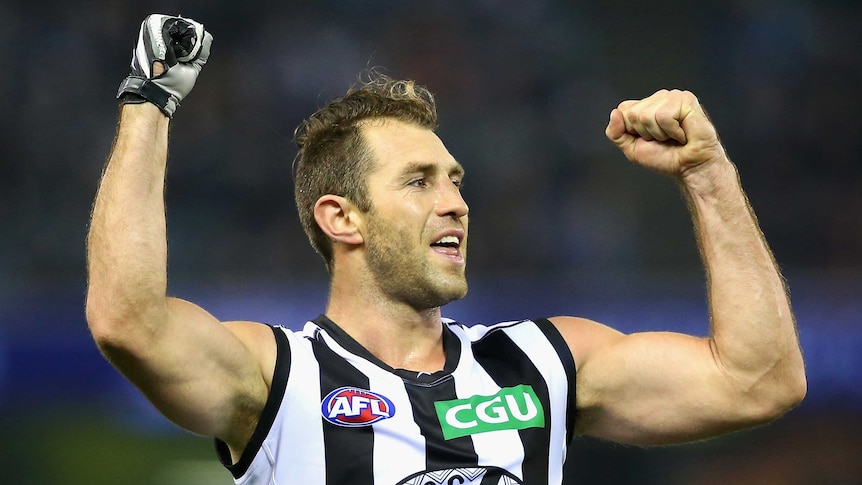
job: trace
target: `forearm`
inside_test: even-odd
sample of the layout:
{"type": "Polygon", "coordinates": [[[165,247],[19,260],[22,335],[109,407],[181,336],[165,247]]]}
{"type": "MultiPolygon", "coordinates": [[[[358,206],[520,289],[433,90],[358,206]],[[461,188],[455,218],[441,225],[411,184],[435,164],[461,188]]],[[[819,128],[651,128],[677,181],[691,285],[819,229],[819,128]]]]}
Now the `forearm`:
{"type": "Polygon", "coordinates": [[[784,281],[740,185],[736,169],[727,159],[702,165],[681,180],[691,209],[701,252],[707,270],[713,350],[717,362],[741,391],[750,392],[759,389],[771,394],[777,392],[804,393],[804,372],[794,319],[784,281]]]}
{"type": "Polygon", "coordinates": [[[94,335],[127,334],[146,321],[157,321],[159,312],[165,311],[167,250],[165,213],[163,192],[166,163],[169,119],[151,104],[124,105],[114,146],[103,176],[94,205],[88,239],[88,280],[87,317],[94,335]]]}

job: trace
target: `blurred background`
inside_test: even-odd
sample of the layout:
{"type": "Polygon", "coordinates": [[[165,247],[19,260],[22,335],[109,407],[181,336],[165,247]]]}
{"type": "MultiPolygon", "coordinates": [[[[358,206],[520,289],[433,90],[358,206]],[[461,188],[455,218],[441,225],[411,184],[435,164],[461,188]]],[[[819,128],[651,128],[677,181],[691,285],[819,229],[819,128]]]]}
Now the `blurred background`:
{"type": "Polygon", "coordinates": [[[116,88],[124,77],[141,20],[150,12],[178,13],[202,21],[215,36],[212,54],[196,88],[174,117],[167,188],[171,293],[195,301],[223,319],[247,319],[298,327],[324,309],[327,274],[302,233],[293,204],[290,164],[294,156],[293,129],[306,115],[347,90],[362,69],[378,66],[394,77],[415,78],[437,94],[441,136],[468,172],[464,193],[471,208],[470,296],[444,310],[444,314],[470,324],[558,314],[584,315],[626,331],[669,330],[706,334],[707,322],[703,276],[684,201],[674,182],[630,165],[603,136],[609,113],[621,100],[644,97],[663,87],[695,91],[716,123],[789,284],[808,366],[809,395],[803,404],[775,424],[688,446],[644,450],[577,438],[569,452],[567,484],[862,484],[862,290],[862,138],[857,130],[862,96],[862,3],[857,1],[743,0],[688,2],[501,0],[254,2],[201,1],[0,0],[0,372],[0,482],[20,484],[229,484],[229,475],[216,463],[210,440],[185,433],[163,419],[104,361],[90,339],[83,316],[86,232],[90,207],[116,126],[116,88]]]}

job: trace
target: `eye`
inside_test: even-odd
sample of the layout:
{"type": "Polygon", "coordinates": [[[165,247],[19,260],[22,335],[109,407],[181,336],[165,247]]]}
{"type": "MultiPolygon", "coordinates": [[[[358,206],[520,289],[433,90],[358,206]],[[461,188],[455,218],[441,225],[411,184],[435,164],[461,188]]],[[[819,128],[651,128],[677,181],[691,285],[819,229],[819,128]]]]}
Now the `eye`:
{"type": "Polygon", "coordinates": [[[459,178],[452,178],[451,181],[454,186],[460,190],[463,186],[463,179],[459,178]]]}
{"type": "Polygon", "coordinates": [[[425,188],[428,184],[425,178],[417,178],[409,181],[406,185],[419,188],[425,188]]]}

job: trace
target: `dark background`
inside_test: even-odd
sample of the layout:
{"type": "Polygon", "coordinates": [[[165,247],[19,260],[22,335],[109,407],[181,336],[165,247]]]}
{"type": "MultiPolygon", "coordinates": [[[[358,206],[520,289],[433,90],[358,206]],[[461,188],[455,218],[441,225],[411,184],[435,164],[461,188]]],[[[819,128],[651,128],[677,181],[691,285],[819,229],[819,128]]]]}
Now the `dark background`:
{"type": "Polygon", "coordinates": [[[293,128],[309,113],[345,91],[368,66],[424,83],[438,96],[442,139],[468,171],[464,193],[471,209],[470,296],[444,310],[445,315],[471,324],[563,313],[586,316],[627,331],[675,330],[705,335],[707,327],[703,277],[685,205],[674,182],[630,165],[603,136],[609,113],[621,100],[646,97],[660,88],[684,88],[696,93],[715,121],[789,284],[808,366],[809,394],[803,405],[772,425],[697,444],[648,450],[577,439],[569,451],[570,484],[862,484],[862,356],[862,291],[862,137],[858,133],[862,79],[862,2],[826,1],[581,2],[554,0],[238,2],[212,1],[142,2],[1,0],[0,5],[0,465],[4,484],[227,484],[230,478],[215,462],[209,440],[187,434],[164,420],[102,359],[89,337],[83,317],[86,230],[90,207],[117,122],[115,92],[126,70],[141,20],[150,12],[179,13],[202,21],[215,36],[211,60],[173,121],[168,187],[171,293],[199,302],[222,319],[250,319],[296,327],[323,310],[327,274],[301,232],[292,198],[293,128]]]}

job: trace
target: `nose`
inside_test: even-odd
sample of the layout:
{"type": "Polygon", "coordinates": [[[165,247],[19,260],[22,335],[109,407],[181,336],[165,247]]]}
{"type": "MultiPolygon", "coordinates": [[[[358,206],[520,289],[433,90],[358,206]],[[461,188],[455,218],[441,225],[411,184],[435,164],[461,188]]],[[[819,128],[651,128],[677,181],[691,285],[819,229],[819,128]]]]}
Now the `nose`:
{"type": "Polygon", "coordinates": [[[441,185],[435,205],[438,215],[443,216],[451,215],[457,219],[464,217],[469,214],[469,208],[460,191],[459,187],[451,181],[441,185]]]}

